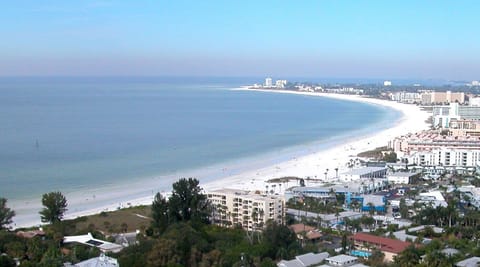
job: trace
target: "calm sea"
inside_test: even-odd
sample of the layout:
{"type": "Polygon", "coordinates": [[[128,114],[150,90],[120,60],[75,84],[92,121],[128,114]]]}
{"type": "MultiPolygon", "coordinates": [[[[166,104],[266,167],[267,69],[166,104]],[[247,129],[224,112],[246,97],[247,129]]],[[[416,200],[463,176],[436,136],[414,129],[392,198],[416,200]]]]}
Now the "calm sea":
{"type": "MultiPolygon", "coordinates": [[[[168,175],[224,163],[247,162],[249,158],[258,158],[276,151],[288,152],[304,150],[311,144],[319,145],[337,142],[357,134],[364,134],[388,127],[400,115],[396,112],[382,107],[327,98],[245,91],[229,90],[238,86],[261,81],[252,79],[188,78],[1,78],[0,83],[0,196],[15,200],[39,197],[43,193],[58,190],[69,192],[105,187],[112,184],[137,181],[143,177],[168,175]]],[[[283,156],[275,153],[276,160],[283,156]]]]}

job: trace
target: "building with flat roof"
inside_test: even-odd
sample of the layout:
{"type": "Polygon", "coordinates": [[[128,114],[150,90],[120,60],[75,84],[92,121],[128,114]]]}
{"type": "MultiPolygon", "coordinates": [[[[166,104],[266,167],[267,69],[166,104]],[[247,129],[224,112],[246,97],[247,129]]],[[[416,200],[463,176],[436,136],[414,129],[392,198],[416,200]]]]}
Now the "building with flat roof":
{"type": "Polygon", "coordinates": [[[248,191],[232,189],[222,189],[220,190],[210,191],[206,193],[208,199],[211,203],[213,207],[212,223],[224,226],[234,226],[239,225],[247,230],[260,230],[265,226],[267,221],[272,220],[280,224],[283,222],[285,201],[283,196],[275,195],[266,195],[256,194],[248,191]]]}
{"type": "Polygon", "coordinates": [[[272,78],[268,77],[265,79],[265,87],[269,88],[273,87],[273,85],[272,78]]]}
{"type": "Polygon", "coordinates": [[[413,179],[421,174],[421,171],[418,171],[414,172],[392,172],[387,175],[387,180],[389,184],[410,184],[413,180],[413,179]]]}
{"type": "Polygon", "coordinates": [[[299,267],[316,266],[322,262],[327,258],[329,257],[329,253],[328,252],[316,253],[310,253],[303,254],[295,257],[295,259],[287,261],[283,260],[277,263],[277,267],[299,267]]]}
{"type": "Polygon", "coordinates": [[[340,174],[340,176],[342,180],[347,182],[349,181],[353,181],[361,179],[380,178],[385,178],[387,172],[387,168],[383,167],[363,167],[361,168],[353,169],[347,172],[340,174]]]}
{"type": "Polygon", "coordinates": [[[430,92],[422,93],[422,104],[435,104],[454,103],[458,103],[463,104],[465,101],[465,94],[462,92],[455,92],[448,91],[444,92],[430,92]]]}
{"type": "Polygon", "coordinates": [[[465,259],[456,263],[455,266],[460,267],[475,267],[479,266],[480,262],[480,257],[471,257],[466,259],[465,259]]]}
{"type": "Polygon", "coordinates": [[[92,258],[72,265],[67,263],[63,265],[66,267],[118,267],[120,266],[116,258],[109,257],[102,253],[99,257],[92,258]]]}
{"type": "Polygon", "coordinates": [[[420,103],[422,98],[420,93],[412,92],[396,92],[391,94],[391,100],[402,103],[420,103]]]}
{"type": "Polygon", "coordinates": [[[314,221],[318,220],[320,222],[320,226],[325,227],[333,227],[339,224],[343,224],[345,219],[348,219],[352,220],[361,218],[364,215],[360,212],[352,211],[344,211],[337,213],[325,214],[305,211],[296,209],[287,209],[286,212],[289,215],[293,217],[297,220],[301,220],[305,218],[314,221]]]}
{"type": "Polygon", "coordinates": [[[358,263],[358,258],[353,256],[342,254],[331,257],[325,259],[325,260],[330,266],[337,267],[351,266],[354,264],[358,263]]]}
{"type": "Polygon", "coordinates": [[[124,247],[121,245],[102,240],[97,239],[92,236],[91,233],[84,235],[69,236],[65,236],[63,240],[64,243],[78,243],[97,248],[104,253],[111,252],[117,253],[121,251],[124,247]]]}

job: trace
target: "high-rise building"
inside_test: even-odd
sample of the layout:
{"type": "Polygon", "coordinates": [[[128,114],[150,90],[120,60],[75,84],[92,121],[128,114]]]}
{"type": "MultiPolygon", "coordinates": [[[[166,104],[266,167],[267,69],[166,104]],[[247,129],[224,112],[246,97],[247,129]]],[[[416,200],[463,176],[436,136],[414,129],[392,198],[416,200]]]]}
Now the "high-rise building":
{"type": "Polygon", "coordinates": [[[424,104],[453,103],[457,102],[461,104],[465,103],[465,94],[462,92],[455,92],[447,91],[445,92],[433,92],[423,93],[422,96],[422,104],[424,104]]]}
{"type": "Polygon", "coordinates": [[[383,85],[386,86],[391,86],[392,84],[392,82],[387,80],[383,82],[383,85]]]}
{"type": "Polygon", "coordinates": [[[265,87],[269,88],[273,87],[272,78],[268,77],[265,79],[265,87]]]}

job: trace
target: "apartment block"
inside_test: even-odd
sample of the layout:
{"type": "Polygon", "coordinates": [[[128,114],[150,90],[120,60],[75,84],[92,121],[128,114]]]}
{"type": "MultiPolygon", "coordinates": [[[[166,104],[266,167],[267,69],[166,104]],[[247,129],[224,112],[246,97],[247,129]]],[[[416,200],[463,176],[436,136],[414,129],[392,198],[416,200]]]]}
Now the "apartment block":
{"type": "Polygon", "coordinates": [[[224,226],[235,226],[239,225],[246,230],[251,231],[257,231],[262,229],[270,219],[280,224],[283,223],[285,202],[284,197],[277,195],[266,195],[258,194],[247,191],[232,189],[222,189],[213,191],[207,192],[207,196],[213,207],[212,223],[224,226]]]}

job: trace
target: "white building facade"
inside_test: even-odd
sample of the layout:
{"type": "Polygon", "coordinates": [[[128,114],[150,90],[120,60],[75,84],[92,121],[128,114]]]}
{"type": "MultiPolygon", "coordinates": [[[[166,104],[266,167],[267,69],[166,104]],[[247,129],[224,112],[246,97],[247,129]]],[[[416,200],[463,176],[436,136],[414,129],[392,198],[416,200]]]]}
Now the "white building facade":
{"type": "Polygon", "coordinates": [[[247,191],[231,189],[222,189],[213,191],[207,192],[207,198],[211,203],[213,208],[212,223],[225,226],[234,226],[239,225],[246,230],[251,231],[261,230],[266,225],[267,221],[272,220],[282,225],[285,211],[285,201],[283,196],[275,195],[264,195],[251,193],[247,191]]]}
{"type": "Polygon", "coordinates": [[[273,87],[272,78],[269,77],[265,79],[265,87],[269,88],[273,87]]]}

